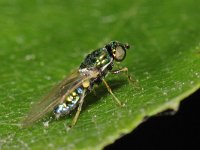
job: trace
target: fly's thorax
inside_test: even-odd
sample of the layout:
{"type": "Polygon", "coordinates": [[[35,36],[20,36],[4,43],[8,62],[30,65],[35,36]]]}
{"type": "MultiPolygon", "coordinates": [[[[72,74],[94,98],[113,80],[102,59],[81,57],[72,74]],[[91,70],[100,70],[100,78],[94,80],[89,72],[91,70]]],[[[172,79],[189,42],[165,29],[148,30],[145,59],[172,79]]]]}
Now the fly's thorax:
{"type": "Polygon", "coordinates": [[[101,68],[110,62],[112,58],[106,48],[101,48],[99,49],[98,49],[94,51],[88,55],[86,57],[80,66],[80,69],[93,67],[97,68],[101,68]]]}
{"type": "Polygon", "coordinates": [[[106,49],[107,48],[102,48],[102,49],[99,53],[99,54],[96,58],[95,65],[97,68],[101,68],[108,64],[111,60],[112,59],[106,49]]]}

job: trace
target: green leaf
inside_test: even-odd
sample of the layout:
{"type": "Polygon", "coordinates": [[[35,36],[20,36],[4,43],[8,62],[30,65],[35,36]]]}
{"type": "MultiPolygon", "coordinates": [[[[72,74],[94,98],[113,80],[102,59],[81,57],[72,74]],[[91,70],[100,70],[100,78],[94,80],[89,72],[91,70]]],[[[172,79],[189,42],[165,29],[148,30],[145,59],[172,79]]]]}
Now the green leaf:
{"type": "Polygon", "coordinates": [[[139,0],[131,1],[122,1],[118,0],[104,1],[95,1],[71,0],[67,1],[61,0],[56,1],[50,0],[46,1],[40,0],[1,0],[0,3],[0,62],[1,66],[0,71],[0,147],[4,149],[41,149],[45,148],[52,149],[101,149],[106,145],[113,142],[123,134],[129,133],[142,122],[144,117],[154,115],[169,108],[177,110],[180,101],[200,88],[200,22],[199,17],[200,3],[194,0],[152,1],[139,0]],[[118,107],[104,86],[99,86],[96,91],[97,95],[91,94],[86,97],[86,102],[75,127],[71,129],[67,128],[75,113],[60,120],[50,122],[48,129],[43,126],[44,119],[34,124],[31,128],[20,129],[18,125],[27,113],[32,105],[34,103],[49,91],[53,85],[60,81],[72,70],[77,69],[84,58],[92,49],[98,48],[113,40],[117,40],[123,42],[127,42],[131,45],[131,49],[127,53],[127,57],[121,65],[129,68],[129,73],[138,80],[138,85],[132,85],[127,82],[126,77],[109,75],[106,79],[119,99],[126,104],[124,108],[118,107]]]}

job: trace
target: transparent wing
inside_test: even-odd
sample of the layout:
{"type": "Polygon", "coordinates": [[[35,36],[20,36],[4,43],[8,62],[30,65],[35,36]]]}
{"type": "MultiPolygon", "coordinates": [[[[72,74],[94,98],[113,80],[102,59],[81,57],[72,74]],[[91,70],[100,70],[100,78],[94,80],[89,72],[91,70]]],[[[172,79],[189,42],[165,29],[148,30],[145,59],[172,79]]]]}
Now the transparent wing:
{"type": "Polygon", "coordinates": [[[67,96],[74,90],[80,86],[81,86],[84,81],[93,78],[97,77],[98,73],[98,71],[92,71],[88,76],[88,74],[86,75],[80,74],[79,71],[76,71],[67,77],[51,90],[48,95],[42,98],[38,103],[34,105],[24,120],[23,119],[22,126],[25,127],[30,125],[34,122],[38,120],[46,114],[51,111],[58,105],[62,103],[65,99],[66,95],[67,96]]]}

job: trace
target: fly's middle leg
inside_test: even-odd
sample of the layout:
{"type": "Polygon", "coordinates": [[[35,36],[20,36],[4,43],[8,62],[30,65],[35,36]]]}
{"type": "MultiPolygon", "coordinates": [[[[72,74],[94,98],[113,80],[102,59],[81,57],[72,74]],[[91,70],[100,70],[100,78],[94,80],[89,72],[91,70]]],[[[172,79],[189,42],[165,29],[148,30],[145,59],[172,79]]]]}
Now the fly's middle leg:
{"type": "Polygon", "coordinates": [[[123,106],[121,102],[114,94],[108,84],[105,80],[106,79],[102,79],[102,80],[110,94],[112,95],[115,100],[119,105],[119,106],[123,106]]]}

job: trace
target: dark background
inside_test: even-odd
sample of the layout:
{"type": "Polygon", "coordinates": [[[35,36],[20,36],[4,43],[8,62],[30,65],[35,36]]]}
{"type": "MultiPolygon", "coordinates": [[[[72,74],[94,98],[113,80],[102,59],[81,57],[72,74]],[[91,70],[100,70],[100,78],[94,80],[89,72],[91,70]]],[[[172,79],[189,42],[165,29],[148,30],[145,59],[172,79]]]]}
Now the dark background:
{"type": "Polygon", "coordinates": [[[124,148],[129,147],[128,149],[163,149],[175,149],[179,150],[183,149],[196,150],[200,150],[200,89],[193,94],[181,102],[180,107],[177,113],[172,116],[173,112],[169,110],[162,113],[156,116],[150,118],[145,122],[140,125],[133,131],[129,134],[116,141],[115,143],[110,145],[105,148],[105,150],[110,150],[120,148],[120,149],[124,148]]]}

